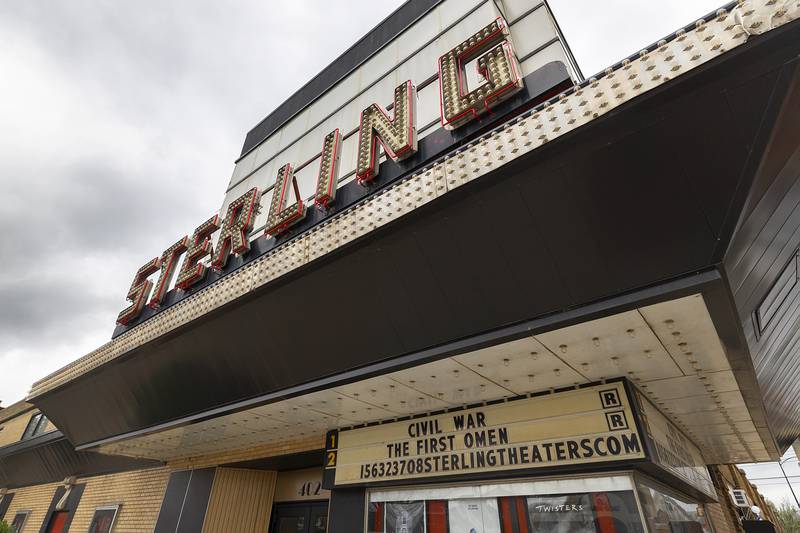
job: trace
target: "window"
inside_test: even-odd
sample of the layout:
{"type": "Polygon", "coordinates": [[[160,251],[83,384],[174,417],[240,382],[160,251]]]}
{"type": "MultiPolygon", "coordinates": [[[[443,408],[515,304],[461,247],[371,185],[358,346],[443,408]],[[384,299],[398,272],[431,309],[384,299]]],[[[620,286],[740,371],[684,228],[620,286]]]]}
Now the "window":
{"type": "Polygon", "coordinates": [[[667,493],[667,489],[662,489],[654,483],[639,483],[638,488],[641,503],[645,518],[649,525],[651,533],[714,533],[706,519],[703,506],[677,497],[667,493]]]}
{"type": "Polygon", "coordinates": [[[109,506],[97,508],[89,528],[89,533],[111,533],[119,508],[119,504],[113,506],[109,506]]]}
{"type": "Polygon", "coordinates": [[[789,302],[795,297],[794,293],[799,280],[800,272],[798,268],[798,252],[796,252],[784,267],[782,271],[757,308],[755,314],[757,330],[758,334],[763,334],[777,316],[783,311],[785,303],[789,302]]]}
{"type": "Polygon", "coordinates": [[[376,491],[370,494],[367,533],[644,533],[631,478],[624,476],[612,476],[465,486],[376,491]]]}
{"type": "Polygon", "coordinates": [[[11,525],[11,531],[14,533],[21,533],[29,516],[31,512],[29,509],[24,511],[18,511],[15,515],[13,519],[11,525]]]}
{"type": "Polygon", "coordinates": [[[24,432],[21,440],[28,439],[39,435],[44,432],[48,422],[48,419],[41,413],[36,413],[31,418],[24,432]]]}

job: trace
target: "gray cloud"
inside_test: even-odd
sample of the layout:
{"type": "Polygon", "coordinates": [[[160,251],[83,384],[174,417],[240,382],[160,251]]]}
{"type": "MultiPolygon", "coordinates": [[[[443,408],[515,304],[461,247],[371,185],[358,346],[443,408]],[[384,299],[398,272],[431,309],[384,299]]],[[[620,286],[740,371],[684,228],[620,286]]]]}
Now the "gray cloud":
{"type": "MultiPolygon", "coordinates": [[[[400,4],[401,0],[368,0],[283,2],[247,1],[232,4],[207,0],[177,0],[159,3],[104,0],[0,2],[0,182],[0,262],[0,397],[6,404],[22,398],[32,382],[108,341],[134,270],[218,209],[245,132],[400,4]]],[[[553,8],[588,75],[716,6],[705,1],[653,3],[615,0],[599,3],[553,0],[553,8]]]]}
{"type": "Polygon", "coordinates": [[[134,270],[217,210],[246,131],[401,2],[397,0],[337,2],[335,10],[323,1],[284,4],[276,11],[274,2],[244,2],[237,6],[211,1],[181,0],[159,4],[77,0],[69,2],[7,2],[0,4],[0,92],[5,96],[0,103],[0,228],[0,260],[4,266],[0,288],[0,398],[7,404],[23,397],[32,382],[108,341],[134,270]]]}

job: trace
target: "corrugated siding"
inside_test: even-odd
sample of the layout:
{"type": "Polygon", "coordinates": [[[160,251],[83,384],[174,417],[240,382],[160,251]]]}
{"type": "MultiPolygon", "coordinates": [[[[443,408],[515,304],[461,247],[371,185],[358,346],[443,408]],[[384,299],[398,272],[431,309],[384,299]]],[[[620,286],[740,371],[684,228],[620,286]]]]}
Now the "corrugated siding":
{"type": "Polygon", "coordinates": [[[277,477],[277,472],[271,471],[218,468],[216,474],[202,533],[222,533],[234,531],[238,533],[267,533],[270,519],[277,477]]]}
{"type": "Polygon", "coordinates": [[[87,532],[96,509],[102,506],[120,504],[120,509],[113,529],[114,533],[148,533],[153,531],[163,497],[170,471],[166,467],[85,478],[78,481],[87,484],[70,527],[70,531],[87,532]]]}
{"type": "Polygon", "coordinates": [[[9,524],[13,519],[15,514],[20,511],[30,510],[31,513],[21,533],[35,533],[39,531],[54,496],[59,483],[49,483],[51,484],[40,485],[16,489],[12,491],[15,495],[5,516],[9,524]]]}

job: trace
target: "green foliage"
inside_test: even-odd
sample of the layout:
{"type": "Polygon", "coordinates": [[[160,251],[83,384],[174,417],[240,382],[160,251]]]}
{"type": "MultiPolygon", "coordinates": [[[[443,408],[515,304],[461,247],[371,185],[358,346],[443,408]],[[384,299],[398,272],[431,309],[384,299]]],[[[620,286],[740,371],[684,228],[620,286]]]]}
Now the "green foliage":
{"type": "Polygon", "coordinates": [[[5,520],[0,520],[0,533],[12,533],[12,529],[11,528],[5,520]]]}
{"type": "Polygon", "coordinates": [[[784,500],[777,509],[777,514],[779,518],[783,523],[785,533],[800,533],[800,511],[792,504],[784,500]]]}

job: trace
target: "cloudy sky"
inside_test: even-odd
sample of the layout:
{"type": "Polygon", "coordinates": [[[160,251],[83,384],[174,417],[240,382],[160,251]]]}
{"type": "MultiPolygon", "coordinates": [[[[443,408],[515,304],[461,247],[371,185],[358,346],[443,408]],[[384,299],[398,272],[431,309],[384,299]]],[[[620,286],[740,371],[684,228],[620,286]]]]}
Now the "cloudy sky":
{"type": "MultiPolygon", "coordinates": [[[[0,2],[0,216],[0,260],[4,266],[0,278],[0,399],[6,405],[23,398],[32,382],[108,341],[135,269],[217,210],[247,130],[402,2],[398,0],[298,0],[293,2],[182,0],[154,3],[110,0],[30,1],[0,2]]],[[[552,0],[553,9],[585,74],[590,75],[720,6],[723,0],[668,0],[656,3],[633,0],[552,0]]]]}

